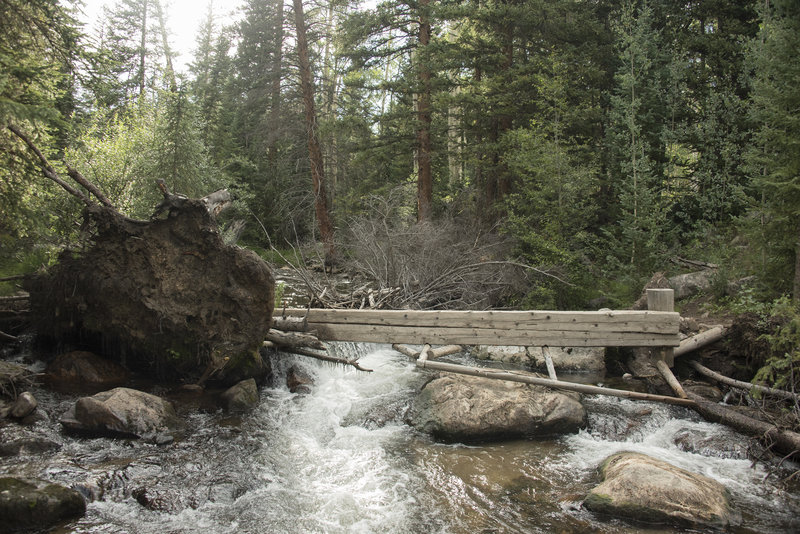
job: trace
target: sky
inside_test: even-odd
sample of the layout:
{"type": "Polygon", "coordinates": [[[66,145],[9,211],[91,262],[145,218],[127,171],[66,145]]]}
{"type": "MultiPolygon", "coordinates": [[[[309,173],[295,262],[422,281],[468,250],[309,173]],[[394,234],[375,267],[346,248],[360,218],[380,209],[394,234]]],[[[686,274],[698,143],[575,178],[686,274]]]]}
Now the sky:
{"type": "MultiPolygon", "coordinates": [[[[167,22],[170,32],[170,45],[175,55],[175,70],[186,73],[188,64],[193,60],[193,52],[196,47],[196,36],[207,12],[208,0],[160,0],[167,16],[167,22]]],[[[84,0],[83,19],[87,24],[86,31],[91,35],[102,17],[104,4],[112,7],[118,0],[84,0]]],[[[232,13],[242,4],[242,0],[214,0],[213,9],[219,23],[225,23],[233,19],[232,13]]]]}

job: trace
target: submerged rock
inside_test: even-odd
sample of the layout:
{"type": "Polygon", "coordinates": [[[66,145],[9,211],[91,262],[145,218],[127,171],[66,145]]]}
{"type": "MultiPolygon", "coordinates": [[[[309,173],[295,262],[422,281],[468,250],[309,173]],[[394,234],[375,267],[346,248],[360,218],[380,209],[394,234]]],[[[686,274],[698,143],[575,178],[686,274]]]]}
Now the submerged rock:
{"type": "Polygon", "coordinates": [[[310,393],[311,389],[309,388],[315,383],[311,375],[297,366],[293,366],[287,371],[286,383],[291,393],[306,394],[310,393]]]}
{"type": "Polygon", "coordinates": [[[255,379],[251,378],[240,382],[222,393],[221,398],[226,410],[233,412],[244,412],[250,410],[258,404],[259,400],[258,388],[255,379]]]}
{"type": "Polygon", "coordinates": [[[171,433],[178,427],[178,419],[171,403],[157,396],[127,388],[116,388],[109,391],[99,393],[93,396],[80,398],[71,410],[62,417],[61,422],[65,429],[97,435],[109,435],[148,439],[159,443],[170,440],[171,433]]]}
{"type": "Polygon", "coordinates": [[[667,463],[639,453],[623,452],[611,456],[604,461],[600,468],[602,483],[591,490],[584,502],[585,508],[598,513],[651,523],[670,523],[682,525],[723,528],[739,522],[738,515],[731,509],[728,492],[723,485],[707,477],[684,470],[667,463]]]}
{"type": "Polygon", "coordinates": [[[558,392],[542,387],[519,383],[460,375],[447,375],[433,380],[426,385],[414,401],[408,417],[409,423],[419,430],[448,441],[480,441],[501,439],[534,438],[574,432],[585,424],[586,412],[576,395],[558,392]]]}
{"type": "Polygon", "coordinates": [[[0,478],[0,531],[7,532],[49,528],[60,522],[83,516],[86,510],[86,505],[81,493],[63,486],[36,479],[20,479],[9,477],[0,478]]]}
{"type": "Polygon", "coordinates": [[[128,371],[120,365],[91,352],[83,351],[73,351],[58,356],[49,363],[45,371],[45,380],[50,386],[60,390],[85,389],[103,389],[124,384],[128,378],[128,371]]]}

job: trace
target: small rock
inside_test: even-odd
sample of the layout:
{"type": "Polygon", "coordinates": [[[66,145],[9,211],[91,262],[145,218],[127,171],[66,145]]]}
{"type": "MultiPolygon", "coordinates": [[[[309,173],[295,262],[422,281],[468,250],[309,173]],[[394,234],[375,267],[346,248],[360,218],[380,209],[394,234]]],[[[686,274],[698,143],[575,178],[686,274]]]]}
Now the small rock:
{"type": "Polygon", "coordinates": [[[314,384],[313,377],[302,369],[296,366],[292,366],[287,372],[286,383],[290,392],[300,394],[306,394],[310,393],[310,386],[314,384]]]}
{"type": "Polygon", "coordinates": [[[34,412],[38,408],[38,403],[34,396],[29,392],[23,392],[18,397],[14,403],[13,403],[9,412],[9,416],[14,418],[21,419],[26,417],[34,412]]]}
{"type": "Polygon", "coordinates": [[[722,528],[737,524],[741,518],[731,509],[728,491],[719,483],[707,477],[681,469],[664,462],[639,453],[623,452],[611,456],[604,461],[600,469],[603,482],[591,490],[583,505],[593,512],[650,523],[669,523],[685,526],[704,526],[722,528]]]}
{"type": "Polygon", "coordinates": [[[78,518],[84,515],[86,510],[86,504],[80,493],[72,489],[45,481],[36,479],[20,479],[9,477],[0,478],[0,529],[4,532],[12,532],[21,530],[46,529],[60,522],[70,519],[78,518]]]}
{"type": "Polygon", "coordinates": [[[116,388],[109,391],[99,393],[93,396],[80,398],[71,410],[62,417],[61,422],[66,429],[81,432],[87,432],[93,435],[112,435],[126,437],[141,438],[147,436],[158,436],[176,429],[178,425],[177,415],[171,403],[154,395],[127,388],[116,388]]]}
{"type": "Polygon", "coordinates": [[[242,412],[250,410],[258,404],[259,400],[258,388],[255,379],[251,378],[242,381],[222,393],[221,398],[226,410],[233,412],[242,412]]]}

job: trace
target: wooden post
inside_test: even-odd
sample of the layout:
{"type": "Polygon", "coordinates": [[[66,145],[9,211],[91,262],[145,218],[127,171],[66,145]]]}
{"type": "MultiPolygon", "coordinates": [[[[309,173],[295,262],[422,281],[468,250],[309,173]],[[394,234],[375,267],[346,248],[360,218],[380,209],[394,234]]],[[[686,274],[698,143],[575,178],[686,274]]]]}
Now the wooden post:
{"type": "MultiPolygon", "coordinates": [[[[674,312],[674,289],[646,289],[648,309],[650,311],[655,311],[674,312]]],[[[674,352],[672,347],[658,347],[653,350],[656,359],[663,360],[671,368],[674,364],[674,352]]]]}

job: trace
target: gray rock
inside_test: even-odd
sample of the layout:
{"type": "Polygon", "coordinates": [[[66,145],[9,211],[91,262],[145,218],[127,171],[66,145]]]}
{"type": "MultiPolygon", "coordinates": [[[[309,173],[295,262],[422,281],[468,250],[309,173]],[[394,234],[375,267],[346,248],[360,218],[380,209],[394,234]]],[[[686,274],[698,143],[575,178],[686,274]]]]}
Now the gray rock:
{"type": "Polygon", "coordinates": [[[302,369],[296,366],[292,366],[287,372],[286,383],[291,393],[306,394],[310,393],[310,387],[315,383],[311,375],[302,369]]]}
{"type": "Polygon", "coordinates": [[[530,359],[527,348],[523,346],[494,346],[480,345],[475,348],[473,355],[477,358],[483,360],[488,360],[525,365],[529,363],[530,359]]]}
{"type": "Polygon", "coordinates": [[[80,398],[71,410],[62,417],[61,422],[64,427],[69,430],[85,432],[96,435],[115,435],[124,437],[147,438],[153,437],[158,442],[165,441],[164,434],[177,429],[178,421],[174,408],[169,402],[154,395],[127,388],[116,388],[109,391],[99,393],[93,396],[80,398]]]}
{"type": "MultiPolygon", "coordinates": [[[[605,371],[605,347],[549,347],[548,350],[552,359],[556,372],[587,372],[600,373],[605,371]]],[[[529,347],[528,350],[530,357],[531,365],[535,368],[541,370],[546,369],[546,363],[542,347],[529,347]]]]}
{"type": "Polygon", "coordinates": [[[586,412],[576,395],[558,392],[542,387],[478,377],[458,375],[446,375],[429,382],[415,399],[408,416],[408,422],[417,429],[447,441],[481,441],[502,439],[533,438],[573,432],[585,424],[586,412]]]}
{"type": "Polygon", "coordinates": [[[34,396],[29,392],[27,391],[20,394],[12,405],[9,412],[9,416],[14,418],[21,419],[26,417],[34,412],[38,408],[38,403],[34,396]]]}
{"type": "Polygon", "coordinates": [[[222,393],[221,398],[226,410],[233,412],[244,412],[250,410],[258,404],[259,400],[259,395],[257,385],[255,379],[252,378],[242,381],[222,393]]]}
{"type": "Polygon", "coordinates": [[[650,523],[669,523],[679,525],[725,528],[740,522],[739,516],[731,509],[728,491],[719,483],[707,477],[681,469],[667,463],[639,453],[623,452],[611,456],[604,461],[600,468],[603,482],[592,490],[584,501],[584,507],[595,512],[650,523]]]}
{"type": "Polygon", "coordinates": [[[85,514],[86,506],[84,499],[79,492],[59,485],[36,479],[20,479],[9,477],[0,478],[0,529],[4,532],[11,532],[23,530],[44,529],[51,527],[60,522],[81,517],[85,514]]]}

